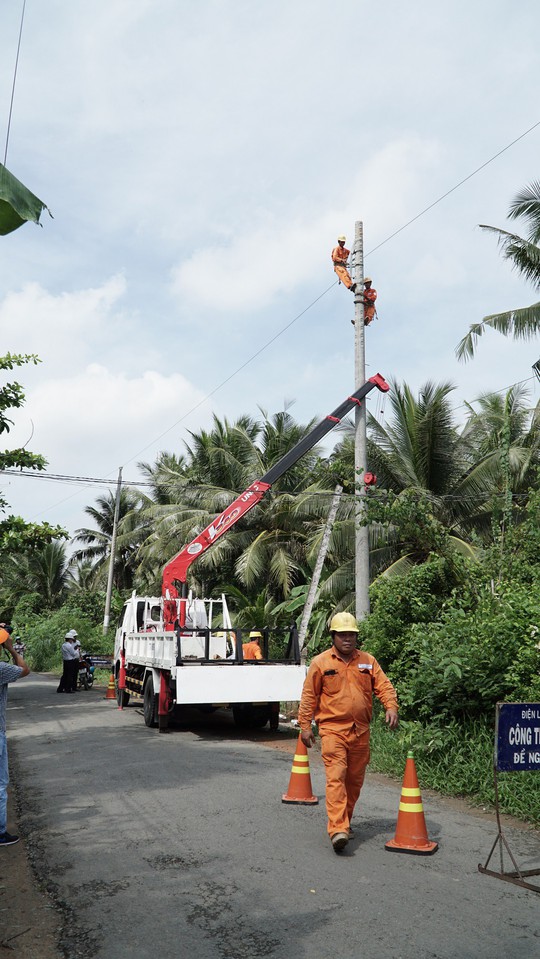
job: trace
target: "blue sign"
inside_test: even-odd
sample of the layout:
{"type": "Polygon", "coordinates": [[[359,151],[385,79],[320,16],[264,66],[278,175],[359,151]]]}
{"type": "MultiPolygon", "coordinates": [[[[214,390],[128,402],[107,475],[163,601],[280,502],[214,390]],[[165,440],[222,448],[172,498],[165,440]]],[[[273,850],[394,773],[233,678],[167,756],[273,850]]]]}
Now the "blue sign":
{"type": "Polygon", "coordinates": [[[517,771],[540,770],[540,703],[498,703],[496,709],[495,744],[495,753],[494,760],[496,769],[500,771],[517,771]]]}

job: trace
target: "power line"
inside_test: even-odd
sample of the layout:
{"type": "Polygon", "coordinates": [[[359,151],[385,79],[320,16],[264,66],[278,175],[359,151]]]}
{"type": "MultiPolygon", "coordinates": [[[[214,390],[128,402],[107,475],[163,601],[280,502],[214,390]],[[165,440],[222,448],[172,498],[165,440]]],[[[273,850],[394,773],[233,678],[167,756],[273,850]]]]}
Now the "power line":
{"type": "MultiPolygon", "coordinates": [[[[289,329],[333,288],[339,281],[335,281],[320,294],[288,323],[210,392],[167,429],[127,460],[124,465],[130,463],[179,425],[251,363],[273,343],[289,329]]],[[[387,243],[452,193],[540,125],[538,120],[534,125],[512,141],[453,187],[380,243],[366,255],[370,255],[387,243]]]]}
{"type": "Polygon", "coordinates": [[[23,27],[25,14],[26,0],[23,0],[23,4],[20,25],[17,49],[12,88],[8,119],[4,158],[4,166],[6,165],[9,139],[14,99],[15,89],[17,74],[23,27]]]}
{"type": "Polygon", "coordinates": [[[505,152],[535,129],[540,125],[540,120],[527,130],[508,144],[489,159],[460,181],[453,187],[419,213],[366,254],[370,255],[392,239],[421,217],[465,183],[486,167],[505,152]]]}
{"type": "MultiPolygon", "coordinates": [[[[133,455],[126,463],[130,463],[180,424],[251,363],[291,327],[339,282],[335,281],[261,347],[219,384],[166,430],[133,455]]],[[[454,186],[395,231],[366,254],[368,257],[428,212],[443,200],[521,140],[537,128],[540,124],[539,120],[465,177],[454,186]]]]}
{"type": "Polygon", "coordinates": [[[171,426],[125,462],[130,463],[169,432],[181,423],[247,366],[258,356],[263,352],[288,329],[332,289],[339,281],[335,281],[304,309],[298,314],[284,327],[254,353],[240,366],[204,397],[171,426]]]}
{"type": "MultiPolygon", "coordinates": [[[[28,471],[4,470],[3,474],[28,478],[45,480],[62,484],[77,484],[85,487],[98,486],[117,487],[118,481],[105,478],[74,476],[66,474],[47,474],[42,471],[28,471]]],[[[460,502],[471,502],[494,499],[507,496],[506,492],[488,491],[465,495],[451,493],[438,495],[427,489],[418,488],[418,492],[431,496],[441,502],[453,501],[460,502]]],[[[168,490],[178,490],[180,483],[171,481],[167,482],[122,479],[121,484],[122,488],[151,488],[164,492],[168,490]]],[[[296,492],[281,492],[273,490],[273,495],[277,497],[286,496],[290,498],[307,497],[328,499],[334,497],[334,490],[303,490],[296,492]]],[[[398,495],[394,490],[380,489],[370,489],[369,498],[382,501],[390,495],[398,495]]],[[[210,486],[198,484],[189,484],[182,487],[183,491],[188,494],[198,492],[207,492],[210,486]]],[[[528,493],[512,493],[512,498],[516,500],[524,500],[528,498],[528,493]]],[[[344,500],[350,499],[355,501],[355,494],[344,492],[342,496],[344,500]]],[[[230,495],[234,497],[240,495],[241,490],[230,490],[230,495]]],[[[181,505],[172,503],[167,505],[176,506],[181,505]]]]}

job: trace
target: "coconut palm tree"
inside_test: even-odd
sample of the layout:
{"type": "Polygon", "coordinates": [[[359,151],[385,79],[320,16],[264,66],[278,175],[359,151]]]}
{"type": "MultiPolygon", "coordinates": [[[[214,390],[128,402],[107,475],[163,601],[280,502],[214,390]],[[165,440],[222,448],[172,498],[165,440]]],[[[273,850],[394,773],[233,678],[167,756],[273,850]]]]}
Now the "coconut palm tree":
{"type": "Polygon", "coordinates": [[[493,465],[493,494],[486,498],[485,515],[490,516],[504,528],[511,520],[519,521],[530,489],[537,485],[537,472],[540,461],[540,403],[531,411],[528,402],[529,393],[521,384],[509,389],[506,394],[494,393],[484,394],[476,401],[480,407],[476,411],[468,403],[469,415],[463,434],[473,449],[493,465]]]}
{"type": "MultiPolygon", "coordinates": [[[[389,422],[385,425],[369,415],[368,468],[377,475],[377,488],[366,496],[369,522],[371,572],[375,575],[401,561],[393,569],[403,571],[410,564],[424,561],[431,552],[452,548],[474,556],[473,543],[479,539],[478,529],[484,525],[490,530],[490,520],[484,518],[486,497],[492,490],[496,467],[488,456],[478,456],[473,443],[456,428],[450,397],[453,385],[426,383],[416,397],[408,385],[393,383],[389,396],[391,407],[389,422]]],[[[330,540],[328,567],[330,571],[321,587],[320,595],[331,594],[344,609],[354,601],[354,572],[356,505],[354,495],[344,494],[330,540]]],[[[354,427],[350,426],[335,453],[351,485],[354,474],[354,427]]],[[[308,557],[312,556],[323,532],[320,521],[307,545],[308,557]]],[[[302,508],[320,514],[321,504],[316,496],[310,505],[303,503],[302,508]]]]}
{"type": "MultiPolygon", "coordinates": [[[[305,425],[297,424],[286,410],[270,416],[262,410],[263,421],[244,416],[232,424],[215,416],[212,430],[192,433],[186,447],[186,457],[171,483],[169,503],[147,503],[143,514],[152,530],[140,551],[142,573],[154,570],[191,540],[246,488],[259,478],[313,428],[313,421],[305,425]]],[[[192,572],[200,587],[219,589],[236,578],[250,593],[268,586],[271,595],[283,598],[302,574],[305,559],[303,549],[305,530],[293,510],[294,495],[311,482],[311,473],[320,455],[315,448],[304,456],[267,494],[258,507],[247,515],[199,559],[192,572]]]]}
{"type": "MultiPolygon", "coordinates": [[[[76,563],[90,560],[101,578],[106,579],[114,522],[116,495],[112,490],[97,498],[95,506],[85,507],[85,513],[94,521],[97,528],[82,528],[77,530],[72,543],[81,543],[85,545],[74,552],[73,559],[76,563]]],[[[113,580],[114,586],[120,591],[132,589],[136,564],[136,556],[142,534],[138,511],[140,496],[132,490],[123,488],[120,493],[118,530],[113,580]]]]}
{"type": "MultiPolygon", "coordinates": [[[[481,225],[481,228],[497,236],[503,256],[536,290],[540,290],[540,181],[535,181],[517,195],[511,203],[508,216],[511,220],[524,219],[528,229],[526,237],[487,225],[481,225]]],[[[487,316],[479,323],[471,325],[470,330],[457,346],[456,353],[458,359],[467,360],[473,357],[478,340],[483,334],[486,328],[491,328],[507,336],[517,339],[529,340],[540,332],[540,301],[529,306],[487,316]]]]}
{"type": "Polygon", "coordinates": [[[40,599],[43,608],[50,610],[59,608],[67,597],[69,586],[69,563],[64,542],[56,540],[27,554],[14,554],[5,558],[2,579],[2,591],[8,591],[12,605],[29,594],[36,594],[40,599]]]}

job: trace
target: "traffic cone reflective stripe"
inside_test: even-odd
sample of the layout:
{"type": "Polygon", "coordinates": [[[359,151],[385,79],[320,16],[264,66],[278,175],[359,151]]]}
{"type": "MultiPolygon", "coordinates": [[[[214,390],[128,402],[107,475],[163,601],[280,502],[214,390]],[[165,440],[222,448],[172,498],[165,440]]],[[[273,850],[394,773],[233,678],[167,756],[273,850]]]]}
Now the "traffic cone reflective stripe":
{"type": "Polygon", "coordinates": [[[295,754],[293,762],[292,771],[297,774],[305,774],[310,775],[309,763],[309,759],[307,755],[303,756],[301,755],[295,754]]]}
{"type": "Polygon", "coordinates": [[[421,855],[431,855],[438,849],[438,844],[429,840],[426,827],[420,791],[415,766],[413,753],[409,751],[406,764],[403,784],[399,806],[395,837],[384,845],[388,851],[400,852],[421,855]]]}
{"type": "Polygon", "coordinates": [[[419,788],[412,788],[402,787],[401,798],[399,806],[399,810],[406,812],[423,812],[423,808],[420,790],[419,788]],[[403,799],[408,799],[412,796],[420,801],[418,803],[408,802],[403,802],[403,799]]]}
{"type": "Polygon", "coordinates": [[[309,760],[307,749],[299,735],[295,754],[294,756],[290,779],[287,793],[282,796],[282,803],[313,804],[318,804],[318,798],[313,794],[310,775],[309,760]]]}

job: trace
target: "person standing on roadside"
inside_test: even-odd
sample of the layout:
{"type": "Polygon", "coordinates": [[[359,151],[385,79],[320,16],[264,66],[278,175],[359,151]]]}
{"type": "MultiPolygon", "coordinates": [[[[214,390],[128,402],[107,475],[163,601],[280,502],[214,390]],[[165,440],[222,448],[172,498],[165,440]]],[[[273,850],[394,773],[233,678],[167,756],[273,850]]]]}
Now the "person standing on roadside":
{"type": "Polygon", "coordinates": [[[76,691],[79,656],[79,652],[75,647],[76,640],[78,633],[73,629],[67,632],[62,647],[63,672],[57,689],[57,693],[72,693],[76,691]]]}
{"type": "Polygon", "coordinates": [[[0,847],[16,844],[20,838],[7,832],[7,789],[9,781],[6,729],[6,713],[8,684],[28,675],[30,670],[22,656],[13,649],[11,639],[12,627],[3,625],[0,629],[0,650],[4,649],[9,652],[13,660],[13,665],[0,660],[0,847]]]}
{"type": "Polygon", "coordinates": [[[352,834],[351,821],[355,805],[359,797],[370,756],[370,724],[372,716],[372,697],[374,692],[386,710],[386,722],[392,730],[398,725],[398,705],[395,689],[374,657],[367,653],[356,649],[358,630],[356,619],[350,613],[339,613],[334,616],[330,624],[331,648],[313,658],[305,680],[298,715],[302,741],[309,749],[315,741],[311,723],[314,717],[317,722],[326,777],[326,803],[328,818],[328,833],[335,851],[340,852],[345,848],[352,834]]]}

